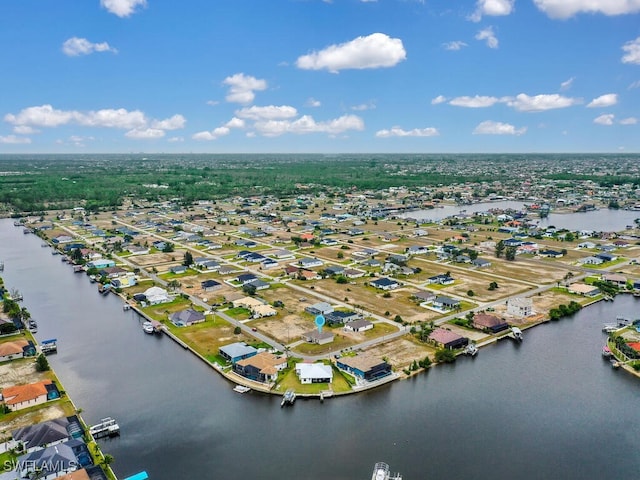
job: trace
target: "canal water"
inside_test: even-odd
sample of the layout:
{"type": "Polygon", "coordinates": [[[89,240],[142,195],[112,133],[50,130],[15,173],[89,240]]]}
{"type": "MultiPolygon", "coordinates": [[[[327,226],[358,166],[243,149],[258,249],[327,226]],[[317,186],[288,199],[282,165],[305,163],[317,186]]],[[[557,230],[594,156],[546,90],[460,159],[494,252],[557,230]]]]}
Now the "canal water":
{"type": "MultiPolygon", "coordinates": [[[[600,232],[620,231],[625,230],[628,225],[634,225],[634,220],[640,217],[640,211],[608,209],[604,208],[589,212],[571,213],[550,213],[546,218],[538,219],[536,214],[532,215],[534,221],[538,221],[541,227],[555,226],[557,228],[564,228],[572,231],[589,230],[600,232]]],[[[439,208],[412,211],[402,214],[401,217],[436,222],[451,216],[463,213],[471,214],[479,212],[485,212],[491,209],[507,209],[522,210],[526,207],[523,201],[506,201],[484,202],[475,204],[458,206],[452,205],[446,205],[439,208]]]]}
{"type": "Polygon", "coordinates": [[[24,234],[8,220],[0,220],[0,259],[5,262],[4,282],[24,294],[24,304],[39,324],[38,339],[58,338],[59,353],[48,358],[89,424],[111,415],[121,424],[121,438],[101,441],[104,451],[115,456],[113,467],[120,479],[145,469],[153,480],[210,479],[369,479],[375,462],[386,461],[407,480],[455,478],[489,479],[635,479],[640,471],[640,380],[612,367],[600,357],[605,338],[600,326],[620,315],[640,317],[640,300],[627,296],[593,305],[572,317],[527,330],[522,345],[506,340],[482,349],[475,359],[461,358],[453,365],[433,367],[428,373],[363,394],[325,400],[298,400],[293,408],[280,409],[279,398],[253,393],[241,395],[231,391],[233,386],[170,339],[143,334],[136,314],[122,311],[122,303],[113,295],[102,297],[84,275],[76,274],[33,235],[24,234]]]}

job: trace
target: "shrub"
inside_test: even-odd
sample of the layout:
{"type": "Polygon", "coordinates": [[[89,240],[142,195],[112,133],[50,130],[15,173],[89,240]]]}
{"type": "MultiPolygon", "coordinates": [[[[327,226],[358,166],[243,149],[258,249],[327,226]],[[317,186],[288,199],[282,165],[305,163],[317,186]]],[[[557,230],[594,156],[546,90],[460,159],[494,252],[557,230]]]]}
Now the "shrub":
{"type": "Polygon", "coordinates": [[[234,329],[234,334],[238,335],[239,334],[241,333],[241,327],[237,326],[234,329]]]}
{"type": "Polygon", "coordinates": [[[451,350],[443,348],[436,351],[435,358],[436,362],[441,363],[451,363],[455,362],[456,358],[455,353],[451,350]]]}

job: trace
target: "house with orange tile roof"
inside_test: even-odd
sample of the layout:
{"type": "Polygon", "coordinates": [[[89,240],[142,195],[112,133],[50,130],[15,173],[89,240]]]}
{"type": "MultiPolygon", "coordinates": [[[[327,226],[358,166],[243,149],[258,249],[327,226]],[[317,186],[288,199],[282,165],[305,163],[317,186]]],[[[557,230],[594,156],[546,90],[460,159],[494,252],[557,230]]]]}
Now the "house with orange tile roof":
{"type": "Polygon", "coordinates": [[[55,383],[51,380],[45,380],[31,384],[7,387],[2,390],[2,400],[10,410],[15,411],[41,404],[60,398],[60,393],[55,383]]]}
{"type": "Polygon", "coordinates": [[[287,361],[286,357],[278,357],[268,352],[261,352],[251,357],[239,361],[234,364],[234,371],[242,376],[259,382],[268,383],[276,380],[279,371],[283,370],[287,365],[287,361]]]}
{"type": "Polygon", "coordinates": [[[35,355],[36,351],[35,345],[30,341],[21,339],[19,340],[9,341],[0,344],[0,362],[11,360],[17,358],[21,358],[35,355]]]}

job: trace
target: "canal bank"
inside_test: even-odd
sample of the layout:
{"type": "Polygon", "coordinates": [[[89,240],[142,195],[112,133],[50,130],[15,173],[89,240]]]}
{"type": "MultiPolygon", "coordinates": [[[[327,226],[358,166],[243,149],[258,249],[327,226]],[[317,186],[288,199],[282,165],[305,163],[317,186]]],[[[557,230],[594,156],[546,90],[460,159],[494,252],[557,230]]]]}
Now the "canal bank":
{"type": "Polygon", "coordinates": [[[125,312],[117,296],[100,296],[84,276],[73,274],[32,235],[25,236],[11,225],[0,222],[0,256],[6,263],[4,278],[22,292],[34,318],[38,318],[40,339],[57,337],[61,350],[51,361],[88,422],[97,423],[107,411],[121,426],[122,437],[98,442],[115,457],[114,470],[121,479],[145,468],[151,478],[174,479],[188,478],[275,479],[291,476],[312,480],[321,479],[355,480],[370,477],[372,464],[385,460],[408,479],[459,477],[503,479],[536,479],[634,478],[640,466],[640,459],[633,453],[640,440],[640,420],[637,414],[638,380],[613,369],[600,357],[603,343],[602,323],[637,311],[640,302],[629,296],[595,304],[570,317],[527,330],[524,343],[499,342],[486,347],[474,358],[460,358],[455,364],[440,366],[414,378],[336,401],[296,403],[294,408],[280,409],[279,398],[254,392],[238,396],[224,378],[211,374],[210,368],[167,338],[144,334],[133,312],[125,312]]]}

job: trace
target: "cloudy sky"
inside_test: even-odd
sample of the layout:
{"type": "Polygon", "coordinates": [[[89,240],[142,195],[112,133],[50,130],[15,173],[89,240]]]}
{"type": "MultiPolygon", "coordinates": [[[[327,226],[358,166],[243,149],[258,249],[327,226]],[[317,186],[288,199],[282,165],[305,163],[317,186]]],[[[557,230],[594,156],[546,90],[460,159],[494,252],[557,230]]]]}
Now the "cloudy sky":
{"type": "Polygon", "coordinates": [[[640,152],[640,0],[189,0],[182,2],[166,0],[4,0],[0,1],[0,153],[109,152],[257,152],[443,152],[640,152]]]}

